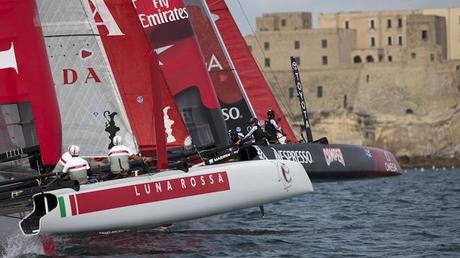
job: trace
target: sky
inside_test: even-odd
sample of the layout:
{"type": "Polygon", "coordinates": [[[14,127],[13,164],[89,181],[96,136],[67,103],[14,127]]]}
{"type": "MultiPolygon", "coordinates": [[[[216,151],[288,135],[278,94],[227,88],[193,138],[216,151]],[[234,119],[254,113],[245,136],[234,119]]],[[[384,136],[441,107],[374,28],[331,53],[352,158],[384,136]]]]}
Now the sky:
{"type": "Polygon", "coordinates": [[[416,9],[433,8],[460,7],[460,0],[225,0],[230,9],[234,18],[243,34],[253,34],[252,31],[255,30],[255,21],[256,17],[260,16],[264,13],[277,12],[300,12],[305,11],[313,13],[313,26],[316,27],[319,13],[330,13],[352,11],[372,11],[416,9]],[[248,24],[248,19],[250,22],[250,27],[248,24]]]}

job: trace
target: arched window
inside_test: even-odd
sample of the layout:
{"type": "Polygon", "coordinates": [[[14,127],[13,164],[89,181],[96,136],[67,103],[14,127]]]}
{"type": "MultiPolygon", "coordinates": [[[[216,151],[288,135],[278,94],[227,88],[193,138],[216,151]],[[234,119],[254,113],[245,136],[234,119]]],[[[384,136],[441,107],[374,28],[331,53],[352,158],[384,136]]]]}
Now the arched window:
{"type": "Polygon", "coordinates": [[[374,62],[374,58],[370,55],[366,57],[367,64],[368,63],[373,63],[374,62]]]}
{"type": "Polygon", "coordinates": [[[362,61],[361,57],[358,55],[354,57],[353,60],[354,63],[361,63],[362,61]]]}

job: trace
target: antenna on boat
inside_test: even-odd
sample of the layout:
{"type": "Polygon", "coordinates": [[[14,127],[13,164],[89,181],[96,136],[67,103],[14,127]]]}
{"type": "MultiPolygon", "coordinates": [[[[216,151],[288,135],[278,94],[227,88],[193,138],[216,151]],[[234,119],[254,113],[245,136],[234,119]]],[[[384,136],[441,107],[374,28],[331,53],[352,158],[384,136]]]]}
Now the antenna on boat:
{"type": "Polygon", "coordinates": [[[313,142],[313,138],[309,120],[307,112],[306,103],[305,97],[304,97],[302,85],[300,77],[300,74],[296,60],[292,55],[290,58],[292,71],[293,71],[295,86],[296,84],[297,95],[299,100],[303,121],[304,127],[306,131],[307,138],[307,142],[313,142]]]}

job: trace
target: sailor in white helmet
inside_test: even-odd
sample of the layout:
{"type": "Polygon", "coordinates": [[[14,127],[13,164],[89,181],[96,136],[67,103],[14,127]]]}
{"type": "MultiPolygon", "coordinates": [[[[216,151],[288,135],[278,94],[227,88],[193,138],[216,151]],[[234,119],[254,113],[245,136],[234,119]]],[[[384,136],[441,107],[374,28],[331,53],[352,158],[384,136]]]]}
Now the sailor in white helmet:
{"type": "Polygon", "coordinates": [[[129,159],[135,158],[136,156],[130,148],[126,146],[122,145],[122,137],[117,135],[113,138],[113,142],[114,146],[110,149],[108,153],[108,157],[110,164],[111,171],[113,175],[118,175],[122,173],[124,174],[128,172],[130,168],[129,159]]]}
{"type": "Polygon", "coordinates": [[[67,173],[70,179],[79,181],[80,184],[84,184],[88,182],[87,174],[87,170],[90,168],[88,162],[85,160],[79,157],[80,148],[76,145],[72,145],[69,149],[69,152],[72,157],[65,165],[63,171],[65,173],[67,173]]]}
{"type": "Polygon", "coordinates": [[[69,145],[67,152],[63,153],[60,159],[56,165],[52,172],[57,173],[61,173],[63,170],[65,165],[72,157],[70,153],[69,152],[71,147],[76,145],[69,145]]]}

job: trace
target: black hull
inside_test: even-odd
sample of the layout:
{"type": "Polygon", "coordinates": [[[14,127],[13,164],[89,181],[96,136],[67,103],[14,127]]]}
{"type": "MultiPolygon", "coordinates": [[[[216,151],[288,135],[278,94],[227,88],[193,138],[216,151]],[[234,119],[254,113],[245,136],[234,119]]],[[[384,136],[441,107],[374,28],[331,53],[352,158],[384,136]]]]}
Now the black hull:
{"type": "Polygon", "coordinates": [[[376,148],[351,145],[337,144],[300,143],[298,144],[291,144],[259,146],[252,146],[241,151],[240,154],[243,160],[258,159],[278,159],[298,161],[302,164],[311,180],[316,182],[323,181],[338,181],[352,179],[365,179],[369,178],[395,176],[402,174],[402,170],[393,155],[389,152],[385,150],[376,148]]]}

